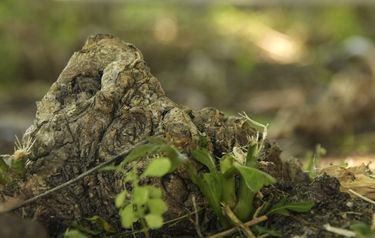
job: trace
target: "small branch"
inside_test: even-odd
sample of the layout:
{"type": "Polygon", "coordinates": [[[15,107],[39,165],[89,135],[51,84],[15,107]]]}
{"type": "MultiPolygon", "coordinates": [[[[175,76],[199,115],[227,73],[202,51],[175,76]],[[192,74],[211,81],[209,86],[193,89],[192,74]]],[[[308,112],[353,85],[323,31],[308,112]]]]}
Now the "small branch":
{"type": "Polygon", "coordinates": [[[164,222],[164,224],[168,224],[170,223],[177,222],[185,218],[195,214],[196,213],[197,213],[203,210],[203,208],[201,208],[196,211],[189,213],[186,214],[182,216],[169,220],[164,222]]]}
{"type": "Polygon", "coordinates": [[[257,237],[260,238],[264,238],[269,236],[269,234],[267,233],[264,234],[257,237]]]}
{"type": "Polygon", "coordinates": [[[326,224],[322,226],[328,231],[342,236],[349,237],[356,237],[356,233],[352,231],[336,227],[334,227],[329,224],[326,224]]]}
{"type": "Polygon", "coordinates": [[[9,212],[15,210],[33,202],[50,194],[60,190],[68,186],[89,175],[103,167],[104,167],[121,158],[123,158],[129,154],[135,147],[145,144],[149,141],[146,140],[142,140],[134,145],[128,150],[125,152],[106,161],[105,161],[91,169],[68,181],[51,189],[46,191],[43,193],[24,201],[10,208],[0,211],[0,214],[9,212]]]}
{"type": "Polygon", "coordinates": [[[195,198],[194,194],[192,197],[192,200],[194,208],[195,216],[195,220],[194,224],[196,229],[197,235],[201,238],[203,238],[203,236],[200,229],[199,222],[199,216],[195,198]]]}
{"type": "Polygon", "coordinates": [[[257,217],[258,217],[258,216],[262,210],[266,203],[264,202],[261,206],[257,208],[253,216],[253,220],[254,219],[257,217]]]}
{"type": "MultiPolygon", "coordinates": [[[[235,227],[220,233],[214,234],[216,235],[209,236],[209,238],[221,238],[234,233],[237,231],[237,228],[235,227]]],[[[243,224],[248,227],[251,226],[255,225],[266,220],[267,220],[267,216],[263,216],[256,218],[249,221],[245,223],[243,224]]]]}
{"type": "Polygon", "coordinates": [[[370,203],[375,205],[375,201],[372,200],[358,193],[351,189],[348,190],[348,191],[356,196],[357,196],[362,199],[370,203]]]}
{"type": "Polygon", "coordinates": [[[241,220],[235,215],[228,205],[224,205],[223,208],[228,217],[230,218],[232,222],[244,232],[247,238],[256,238],[255,236],[248,227],[243,224],[241,220]]]}

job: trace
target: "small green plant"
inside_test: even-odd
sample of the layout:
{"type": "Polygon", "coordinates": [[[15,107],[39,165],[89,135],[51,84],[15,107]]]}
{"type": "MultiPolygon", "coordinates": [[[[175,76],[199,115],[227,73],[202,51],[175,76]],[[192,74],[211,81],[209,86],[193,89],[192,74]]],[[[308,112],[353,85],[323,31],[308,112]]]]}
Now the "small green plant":
{"type": "Polygon", "coordinates": [[[190,163],[184,163],[193,183],[197,185],[208,201],[211,207],[217,216],[221,224],[225,228],[232,224],[222,209],[223,204],[233,210],[234,215],[242,221],[248,220],[254,214],[253,200],[258,191],[264,186],[270,185],[276,182],[274,178],[267,174],[257,169],[257,160],[264,146],[264,141],[267,135],[267,127],[250,119],[246,114],[242,114],[248,121],[264,128],[261,139],[257,133],[248,146],[246,154],[241,148],[234,148],[233,153],[225,155],[220,159],[219,168],[217,168],[213,156],[204,148],[202,148],[192,151],[193,158],[207,167],[209,171],[201,176],[196,170],[194,166],[190,163]]]}
{"type": "Polygon", "coordinates": [[[273,213],[277,213],[282,215],[289,216],[290,214],[289,209],[290,211],[299,212],[306,212],[310,210],[314,205],[314,203],[312,202],[294,202],[288,203],[286,202],[288,197],[289,196],[284,196],[281,200],[276,203],[266,214],[267,215],[269,215],[273,213]]]}
{"type": "Polygon", "coordinates": [[[104,237],[112,235],[116,232],[106,220],[99,216],[92,216],[94,217],[86,218],[95,228],[95,230],[86,227],[80,224],[76,221],[73,222],[71,226],[71,227],[75,229],[67,229],[65,233],[59,236],[59,237],[64,238],[83,238],[90,237],[86,235],[95,236],[104,236],[104,237]]]}
{"type": "Polygon", "coordinates": [[[305,169],[309,174],[312,179],[316,177],[317,175],[317,171],[321,156],[326,154],[326,150],[319,144],[317,144],[315,148],[315,152],[309,151],[307,152],[305,157],[308,162],[308,163],[305,167],[305,169]]]}
{"type": "Polygon", "coordinates": [[[27,157],[30,153],[30,151],[35,141],[32,141],[30,137],[25,144],[21,143],[16,135],[16,140],[14,149],[14,153],[11,155],[0,155],[0,184],[4,185],[8,184],[17,179],[22,178],[25,173],[26,169],[26,165],[27,157]]]}
{"type": "Polygon", "coordinates": [[[5,162],[5,158],[2,156],[0,156],[0,184],[5,185],[5,184],[9,184],[13,179],[12,180],[11,165],[9,165],[5,162]]]}
{"type": "Polygon", "coordinates": [[[77,229],[67,229],[64,234],[63,234],[58,237],[67,238],[87,238],[89,237],[77,229]]]}
{"type": "Polygon", "coordinates": [[[231,224],[227,217],[221,210],[222,204],[228,205],[233,211],[236,216],[242,221],[249,219],[254,212],[253,203],[254,195],[264,186],[272,184],[277,181],[268,174],[256,169],[257,160],[259,151],[259,145],[257,142],[250,145],[249,146],[246,158],[243,163],[239,163],[233,155],[224,155],[220,160],[220,168],[217,169],[213,158],[209,152],[203,148],[192,151],[193,158],[207,167],[209,172],[205,173],[201,176],[190,162],[185,165],[192,181],[198,186],[208,201],[211,207],[216,214],[220,222],[223,227],[227,227],[231,224]],[[239,175],[241,179],[235,179],[239,175]]]}
{"type": "MultiPolygon", "coordinates": [[[[241,148],[235,147],[232,153],[222,156],[219,160],[218,168],[212,156],[205,147],[192,151],[192,157],[207,167],[208,171],[202,175],[199,174],[191,163],[184,163],[192,181],[198,186],[218,218],[224,229],[234,223],[234,219],[237,219],[243,222],[254,216],[255,210],[253,206],[253,201],[256,195],[262,187],[273,184],[277,181],[268,174],[257,169],[258,159],[264,147],[267,134],[267,125],[263,125],[250,119],[245,113],[241,115],[250,123],[263,128],[263,132],[260,138],[259,132],[251,140],[246,152],[241,148]],[[230,208],[230,214],[224,211],[230,208]],[[231,219],[232,213],[236,217],[231,219]]],[[[266,215],[273,213],[279,213],[285,215],[289,215],[289,210],[297,212],[305,212],[311,209],[314,204],[313,202],[302,202],[286,203],[287,196],[282,199],[267,212],[266,215]]],[[[260,213],[265,213],[267,209],[260,213]]]]}
{"type": "Polygon", "coordinates": [[[140,223],[146,236],[148,236],[148,230],[160,228],[164,223],[162,215],[167,211],[167,207],[165,203],[162,199],[162,192],[160,188],[152,185],[142,185],[142,180],[148,177],[161,177],[172,172],[186,160],[186,155],[182,154],[174,147],[170,145],[164,140],[157,138],[148,138],[150,143],[136,147],[118,166],[107,166],[101,170],[115,170],[126,174],[124,182],[131,185],[132,191],[124,190],[117,195],[115,199],[115,204],[119,209],[119,214],[121,219],[121,223],[124,228],[133,228],[134,223],[140,223]],[[146,158],[154,157],[141,175],[137,166],[133,166],[129,172],[125,170],[125,166],[134,161],[148,157],[146,158]]]}
{"type": "Polygon", "coordinates": [[[371,227],[367,224],[363,222],[359,222],[361,223],[358,223],[350,225],[350,230],[354,231],[357,235],[358,237],[362,238],[373,237],[373,236],[375,233],[375,231],[371,229],[371,227]]]}
{"type": "Polygon", "coordinates": [[[10,160],[8,164],[4,158],[0,156],[0,184],[4,184],[2,185],[8,184],[15,180],[15,179],[20,178],[24,175],[25,171],[25,167],[26,159],[23,158],[18,160],[10,160]]]}

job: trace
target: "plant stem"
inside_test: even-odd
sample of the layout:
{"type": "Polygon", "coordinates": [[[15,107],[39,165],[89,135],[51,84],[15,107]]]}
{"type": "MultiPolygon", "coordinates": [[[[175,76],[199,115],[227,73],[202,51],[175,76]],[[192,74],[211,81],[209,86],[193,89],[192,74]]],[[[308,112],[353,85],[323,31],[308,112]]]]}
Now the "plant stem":
{"type": "Polygon", "coordinates": [[[253,200],[255,195],[247,186],[243,178],[241,176],[240,180],[238,196],[238,201],[236,206],[233,210],[234,214],[242,221],[244,221],[250,218],[253,211],[253,200]]]}
{"type": "Polygon", "coordinates": [[[149,230],[146,224],[145,223],[144,219],[140,219],[142,227],[144,228],[142,229],[144,234],[146,238],[151,238],[150,233],[149,235],[149,230]]]}

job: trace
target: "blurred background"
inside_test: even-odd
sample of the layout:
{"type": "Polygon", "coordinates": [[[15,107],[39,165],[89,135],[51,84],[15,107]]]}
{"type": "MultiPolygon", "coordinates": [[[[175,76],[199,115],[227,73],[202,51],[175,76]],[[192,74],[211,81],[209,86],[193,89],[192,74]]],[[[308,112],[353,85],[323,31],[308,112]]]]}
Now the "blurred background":
{"type": "Polygon", "coordinates": [[[198,109],[208,106],[216,107],[229,115],[236,115],[244,110],[251,118],[263,123],[270,123],[269,138],[277,142],[285,152],[283,156],[294,156],[304,159],[320,143],[325,150],[327,158],[334,162],[347,160],[367,162],[375,158],[375,4],[371,1],[297,1],[241,1],[177,0],[173,1],[83,0],[1,0],[0,5],[0,94],[0,154],[12,153],[15,134],[21,136],[32,122],[36,110],[35,101],[40,100],[63,69],[73,52],[79,50],[88,36],[95,33],[110,33],[136,45],[143,53],[152,73],[159,79],[168,96],[178,103],[198,109]]]}

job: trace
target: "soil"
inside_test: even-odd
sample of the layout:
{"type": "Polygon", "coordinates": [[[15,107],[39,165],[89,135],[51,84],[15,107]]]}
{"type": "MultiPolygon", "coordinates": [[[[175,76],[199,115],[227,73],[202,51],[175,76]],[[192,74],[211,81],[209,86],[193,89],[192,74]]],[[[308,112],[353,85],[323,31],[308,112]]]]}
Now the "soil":
{"type": "MultiPolygon", "coordinates": [[[[201,136],[207,137],[209,150],[216,156],[231,152],[234,147],[246,146],[255,134],[255,129],[251,128],[243,117],[228,117],[215,108],[192,109],[176,104],[166,96],[159,82],[151,73],[145,62],[141,53],[136,47],[110,35],[99,34],[89,37],[81,50],[74,54],[61,74],[41,101],[37,103],[37,112],[34,122],[25,133],[22,140],[23,145],[29,147],[21,157],[28,160],[25,179],[11,186],[6,186],[0,190],[0,202],[6,202],[11,198],[26,199],[36,196],[65,182],[76,177],[103,162],[114,159],[148,136],[161,136],[187,154],[198,145],[201,136]]],[[[294,213],[290,216],[272,215],[261,225],[278,232],[284,237],[341,237],[324,229],[325,224],[346,229],[352,224],[360,222],[372,224],[372,216],[375,206],[362,200],[352,198],[346,193],[340,192],[340,183],[336,178],[323,175],[311,181],[298,162],[292,159],[281,160],[280,155],[281,151],[277,145],[267,141],[259,159],[259,168],[277,179],[278,184],[262,189],[263,197],[258,201],[271,201],[275,203],[288,194],[288,201],[313,201],[316,205],[307,213],[294,213]]],[[[123,174],[110,172],[101,173],[95,172],[61,190],[14,211],[17,216],[24,218],[33,218],[45,227],[51,237],[55,237],[62,233],[75,221],[87,225],[86,217],[101,216],[117,230],[121,230],[118,213],[113,201],[114,197],[126,187],[123,174]]],[[[184,170],[180,169],[162,178],[145,181],[161,188],[168,207],[165,220],[173,219],[195,210],[191,199],[194,195],[198,204],[204,204],[205,200],[196,186],[192,183],[184,170]]],[[[196,223],[189,218],[176,223],[167,225],[152,234],[156,237],[197,236],[196,223]]],[[[209,209],[203,209],[199,216],[199,225],[203,234],[207,235],[219,232],[217,222],[209,209]]],[[[135,161],[131,166],[145,167],[149,161],[135,161]]],[[[0,227],[7,225],[0,218],[0,227]]]]}
{"type": "Polygon", "coordinates": [[[375,206],[361,199],[352,199],[349,194],[340,191],[340,182],[335,178],[324,174],[310,183],[302,183],[295,186],[286,186],[280,185],[275,188],[268,188],[265,196],[277,197],[281,194],[289,194],[289,201],[312,201],[316,204],[309,212],[303,213],[295,213],[290,216],[276,215],[270,217],[265,223],[268,228],[278,231],[285,237],[292,237],[296,236],[303,237],[344,237],[325,230],[324,225],[329,224],[334,227],[343,228],[349,230],[350,225],[362,222],[368,224],[372,224],[372,216],[375,206]]]}

